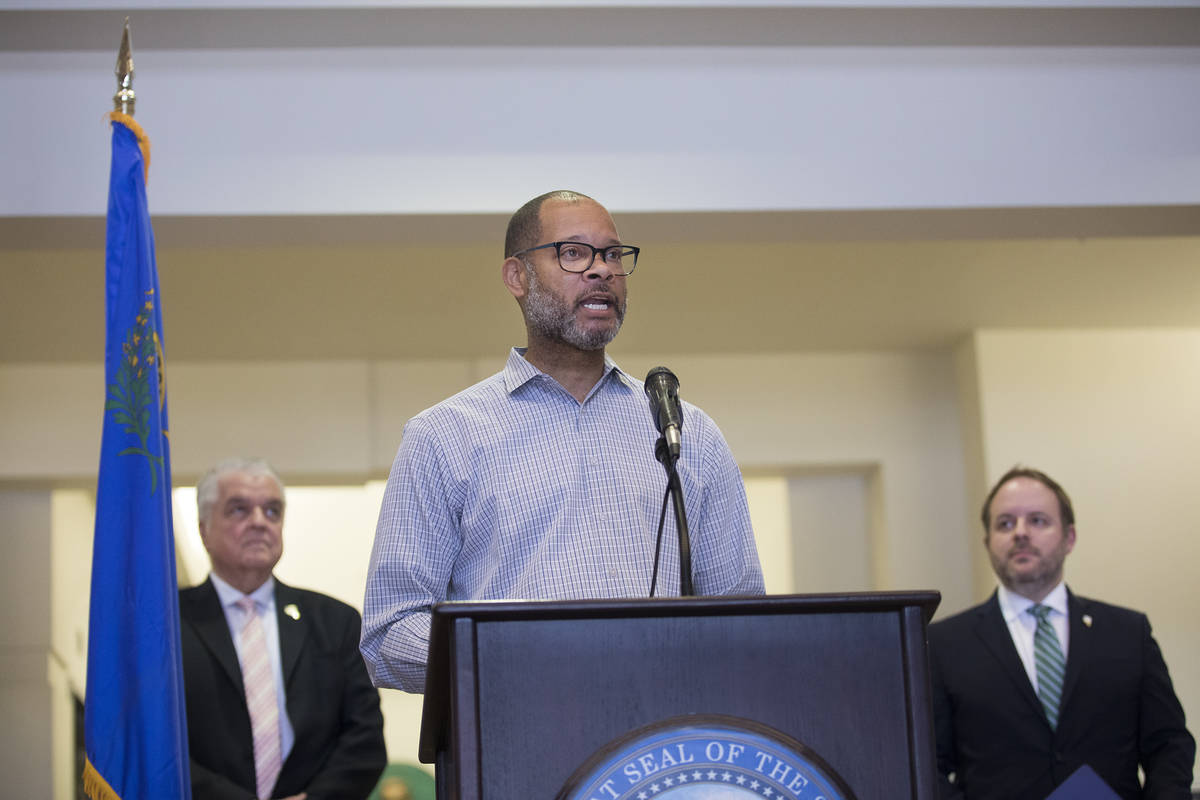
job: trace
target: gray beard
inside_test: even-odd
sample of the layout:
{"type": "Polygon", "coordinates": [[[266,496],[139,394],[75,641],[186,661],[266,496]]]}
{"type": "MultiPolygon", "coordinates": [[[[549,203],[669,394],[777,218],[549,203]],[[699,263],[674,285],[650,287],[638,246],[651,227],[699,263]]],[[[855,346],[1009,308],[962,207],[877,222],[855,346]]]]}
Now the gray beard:
{"type": "Polygon", "coordinates": [[[616,325],[606,330],[584,330],[577,322],[573,307],[540,284],[532,265],[525,261],[526,272],[529,280],[529,289],[525,305],[525,317],[527,326],[541,337],[566,343],[580,350],[589,351],[602,350],[616,337],[624,318],[627,302],[616,306],[616,325]]]}

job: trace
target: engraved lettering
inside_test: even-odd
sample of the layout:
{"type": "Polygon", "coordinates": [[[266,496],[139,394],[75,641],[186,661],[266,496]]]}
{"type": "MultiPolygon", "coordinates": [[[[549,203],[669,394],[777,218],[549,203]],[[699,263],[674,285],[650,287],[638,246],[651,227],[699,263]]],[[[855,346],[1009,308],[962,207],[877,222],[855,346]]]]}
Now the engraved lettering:
{"type": "MultiPolygon", "coordinates": [[[[794,794],[799,796],[801,792],[810,782],[807,778],[800,774],[797,774],[785,788],[794,794]]],[[[822,796],[815,800],[825,800],[822,796]]]]}

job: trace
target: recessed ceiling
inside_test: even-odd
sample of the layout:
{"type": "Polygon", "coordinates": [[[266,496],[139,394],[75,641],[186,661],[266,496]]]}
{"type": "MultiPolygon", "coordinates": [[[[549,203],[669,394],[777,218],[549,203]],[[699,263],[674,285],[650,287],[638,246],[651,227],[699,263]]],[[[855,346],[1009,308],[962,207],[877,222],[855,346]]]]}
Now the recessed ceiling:
{"type": "MultiPolygon", "coordinates": [[[[1079,213],[1048,228],[1059,236],[1040,236],[1037,211],[842,214],[617,215],[623,237],[645,248],[637,271],[630,279],[630,315],[613,349],[617,353],[711,353],[941,349],[977,328],[1200,327],[1200,212],[1194,208],[1079,213]]],[[[498,279],[504,217],[483,215],[433,218],[166,219],[156,225],[168,353],[176,360],[487,358],[525,339],[517,307],[498,279]]],[[[99,361],[103,354],[103,220],[5,220],[0,276],[5,288],[0,306],[0,362],[99,361]]]]}

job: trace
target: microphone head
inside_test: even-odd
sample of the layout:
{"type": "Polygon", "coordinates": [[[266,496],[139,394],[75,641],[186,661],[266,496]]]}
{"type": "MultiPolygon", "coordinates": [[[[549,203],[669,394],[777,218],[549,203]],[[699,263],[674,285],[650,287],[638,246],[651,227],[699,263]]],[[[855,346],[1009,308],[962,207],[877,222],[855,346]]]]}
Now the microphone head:
{"type": "MultiPolygon", "coordinates": [[[[679,380],[668,368],[660,366],[652,369],[648,372],[644,384],[644,389],[649,401],[651,413],[657,430],[664,435],[671,431],[671,439],[677,440],[682,423],[682,418],[678,396],[679,380]]],[[[674,455],[678,455],[678,442],[672,442],[674,455]]]]}
{"type": "Polygon", "coordinates": [[[651,369],[647,374],[644,382],[647,395],[650,396],[651,392],[657,390],[661,386],[663,391],[673,394],[677,393],[679,386],[679,382],[677,378],[671,370],[663,366],[658,366],[651,369]]]}

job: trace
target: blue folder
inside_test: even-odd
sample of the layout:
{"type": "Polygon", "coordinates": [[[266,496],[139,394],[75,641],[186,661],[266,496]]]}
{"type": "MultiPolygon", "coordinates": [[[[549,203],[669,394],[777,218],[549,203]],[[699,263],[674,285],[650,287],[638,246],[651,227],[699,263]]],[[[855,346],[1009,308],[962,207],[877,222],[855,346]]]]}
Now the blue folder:
{"type": "Polygon", "coordinates": [[[1075,771],[1066,781],[1060,784],[1045,800],[1122,800],[1112,789],[1091,767],[1085,764],[1075,771]]]}

